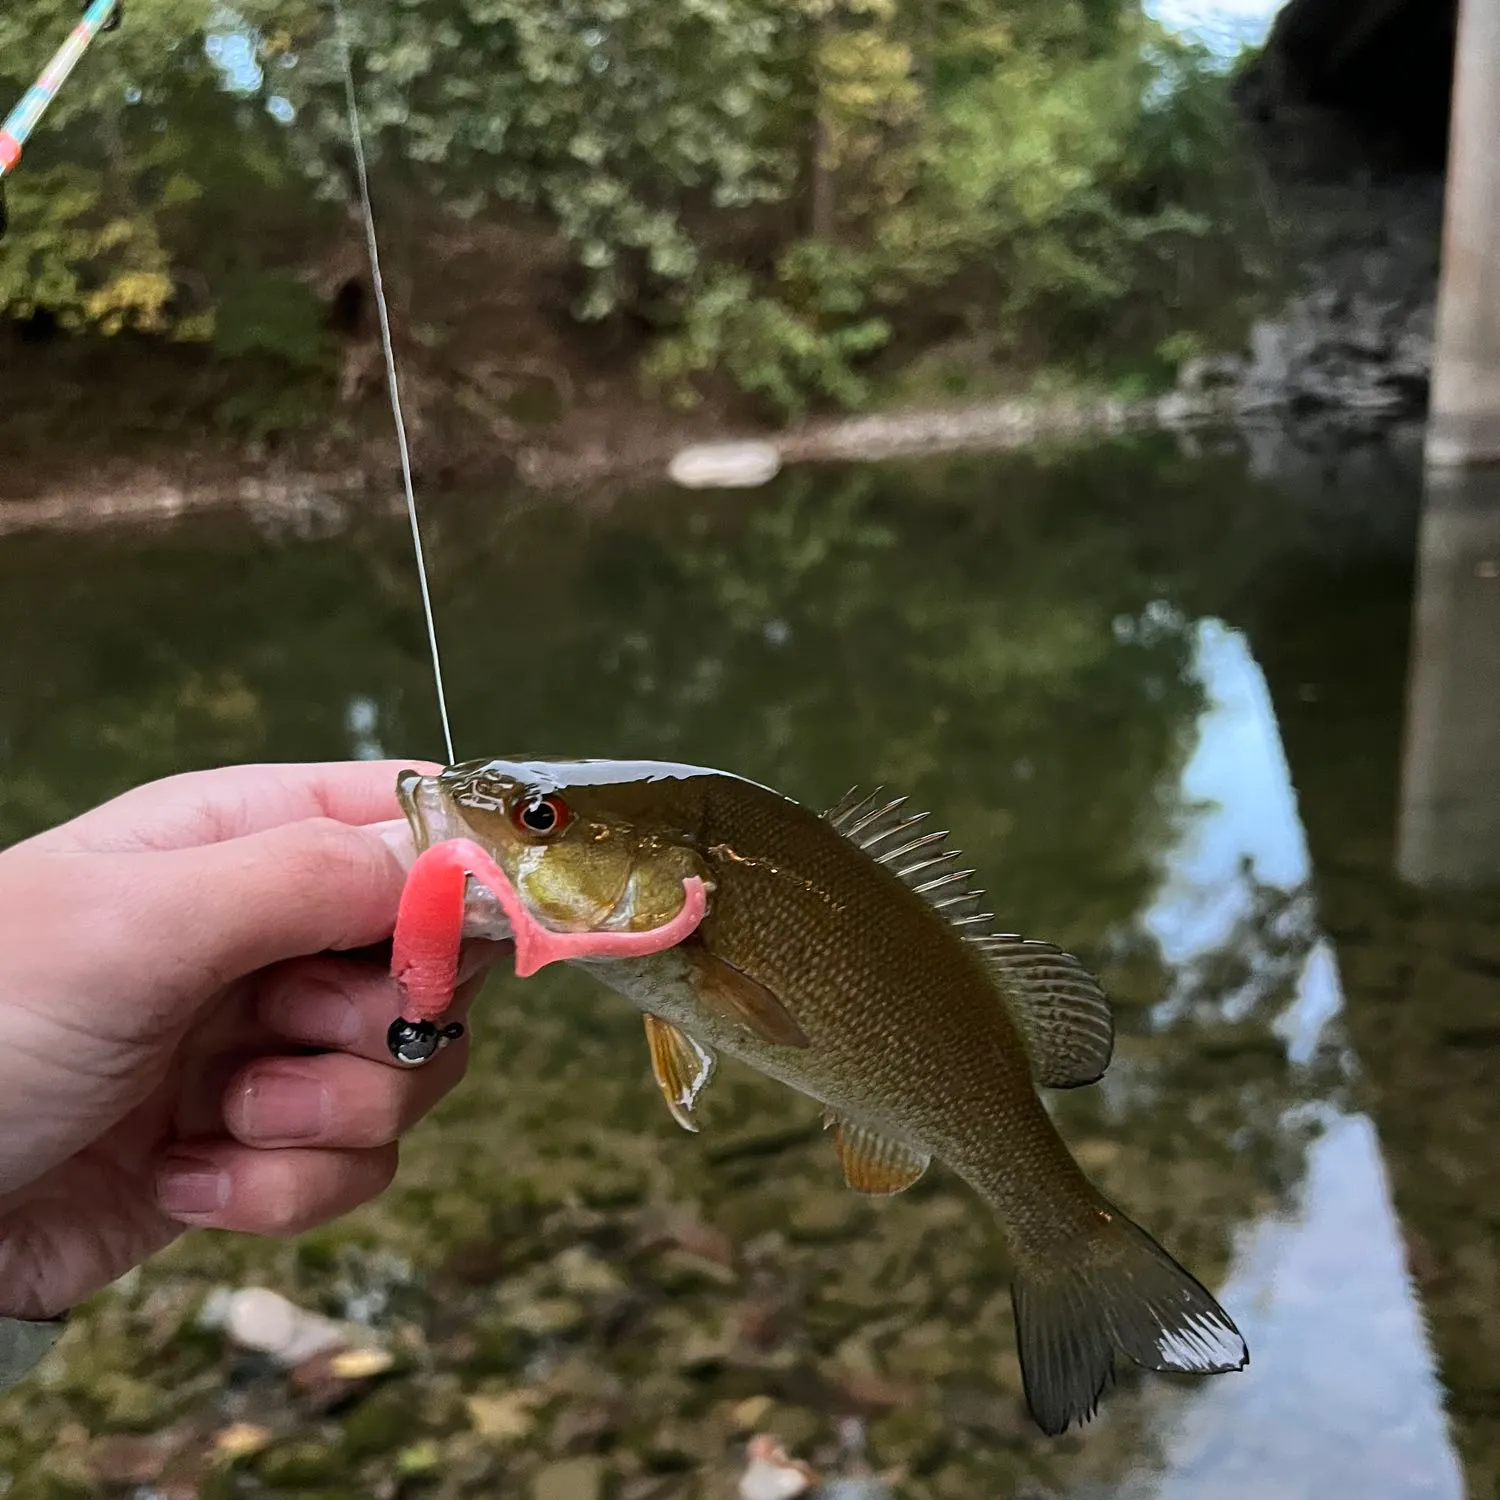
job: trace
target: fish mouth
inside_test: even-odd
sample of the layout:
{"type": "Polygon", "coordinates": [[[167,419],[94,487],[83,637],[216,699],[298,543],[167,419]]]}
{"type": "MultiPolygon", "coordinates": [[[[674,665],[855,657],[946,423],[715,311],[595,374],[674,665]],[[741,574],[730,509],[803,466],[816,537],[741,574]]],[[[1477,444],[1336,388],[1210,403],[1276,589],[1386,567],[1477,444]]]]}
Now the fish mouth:
{"type": "Polygon", "coordinates": [[[461,836],[466,832],[441,790],[439,777],[408,769],[397,774],[396,795],[411,832],[417,852],[422,854],[434,843],[450,837],[461,836]]]}
{"type": "MultiPolygon", "coordinates": [[[[396,795],[411,832],[417,854],[425,853],[432,845],[449,839],[470,837],[471,833],[443,790],[440,777],[408,769],[397,776],[396,795]]],[[[504,942],[514,937],[513,926],[502,904],[487,885],[470,877],[465,885],[464,936],[504,942]]]]}

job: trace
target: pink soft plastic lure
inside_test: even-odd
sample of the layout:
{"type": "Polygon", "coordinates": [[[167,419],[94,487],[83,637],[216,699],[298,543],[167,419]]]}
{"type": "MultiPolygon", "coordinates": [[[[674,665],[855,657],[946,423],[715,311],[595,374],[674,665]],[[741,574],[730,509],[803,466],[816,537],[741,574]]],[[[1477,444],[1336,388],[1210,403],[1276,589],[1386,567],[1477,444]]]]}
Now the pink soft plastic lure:
{"type": "Polygon", "coordinates": [[[392,951],[392,973],[405,999],[404,1014],[391,1025],[386,1042],[393,1058],[414,1066],[429,1059],[443,1043],[463,1034],[460,1023],[440,1027],[436,1020],[452,1004],[465,918],[466,883],[471,877],[482,882],[495,896],[510,923],[515,943],[515,973],[527,978],[549,963],[580,958],[625,958],[646,956],[675,946],[696,930],[707,912],[707,894],[702,880],[695,876],[684,879],[684,904],[676,916],[660,927],[638,932],[597,931],[577,933],[556,932],[541,925],[527,908],[504,871],[475,841],[460,838],[433,844],[419,856],[409,871],[399,906],[392,951]]]}

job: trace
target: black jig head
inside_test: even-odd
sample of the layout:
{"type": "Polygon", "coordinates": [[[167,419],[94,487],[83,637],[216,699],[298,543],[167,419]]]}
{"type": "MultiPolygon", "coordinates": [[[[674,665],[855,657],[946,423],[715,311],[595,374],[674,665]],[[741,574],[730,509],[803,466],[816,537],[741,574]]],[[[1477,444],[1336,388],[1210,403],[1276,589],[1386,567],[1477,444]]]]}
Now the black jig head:
{"type": "Polygon", "coordinates": [[[446,1044],[461,1037],[465,1028],[461,1023],[451,1023],[442,1027],[429,1020],[413,1021],[398,1017],[387,1030],[387,1047],[393,1059],[404,1066],[413,1067],[426,1063],[446,1044]]]}

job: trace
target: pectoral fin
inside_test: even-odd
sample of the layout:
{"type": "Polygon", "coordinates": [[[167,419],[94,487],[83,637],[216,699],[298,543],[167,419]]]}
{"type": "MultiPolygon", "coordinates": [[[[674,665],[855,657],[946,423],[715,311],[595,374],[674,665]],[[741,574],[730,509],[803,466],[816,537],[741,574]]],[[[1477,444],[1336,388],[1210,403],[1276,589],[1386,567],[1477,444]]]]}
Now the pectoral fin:
{"type": "Polygon", "coordinates": [[[696,1133],[699,1128],[692,1115],[699,1095],[713,1075],[716,1065],[715,1055],[677,1027],[648,1013],[644,1020],[653,1073],[674,1119],[683,1129],[696,1133]]]}
{"type": "Polygon", "coordinates": [[[801,1048],[809,1046],[809,1039],[779,999],[761,983],[726,961],[712,954],[702,946],[684,945],[681,950],[687,959],[694,991],[705,1008],[721,1018],[746,1028],[772,1044],[801,1048]]]}
{"type": "Polygon", "coordinates": [[[926,1171],[931,1158],[860,1125],[825,1119],[825,1123],[836,1123],[835,1146],[847,1185],[859,1193],[884,1196],[898,1193],[912,1186],[926,1171]]]}

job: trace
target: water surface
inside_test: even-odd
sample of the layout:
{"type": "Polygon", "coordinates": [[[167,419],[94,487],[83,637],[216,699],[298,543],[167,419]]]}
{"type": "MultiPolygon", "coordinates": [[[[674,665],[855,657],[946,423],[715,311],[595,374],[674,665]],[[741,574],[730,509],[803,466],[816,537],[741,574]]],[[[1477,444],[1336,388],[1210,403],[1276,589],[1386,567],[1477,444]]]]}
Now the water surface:
{"type": "MultiPolygon", "coordinates": [[[[1500,1476],[1500,1261],[1495,1250],[1500,887],[1500,519],[1496,497],[1422,495],[1409,457],[1381,446],[1289,467],[1271,446],[1148,440],[1080,454],[793,471],[753,495],[648,493],[598,505],[501,493],[433,497],[428,542],[458,754],[663,756],[721,765],[824,805],[856,782],[885,782],[933,809],[978,866],[1004,925],[1065,944],[1101,970],[1119,1007],[1118,1058],[1101,1086],[1057,1101],[1062,1126],[1095,1179],[1217,1290],[1252,1346],[1248,1371],[1207,1382],[1126,1378],[1096,1425],[1055,1444],[1036,1438],[1021,1417],[1003,1250],[979,1205],[941,1170],[888,1204],[845,1193],[813,1107],[731,1066],[713,1084],[700,1137],[673,1127],[649,1082],[638,1017],[568,973],[494,982],[479,1007],[475,1073],[408,1146],[397,1186],[381,1204],[292,1248],[199,1236],[99,1303],[78,1338],[75,1371],[0,1418],[0,1465],[23,1479],[70,1421],[96,1434],[269,1400],[264,1382],[236,1395],[219,1346],[181,1321],[214,1283],[262,1279],[305,1301],[402,1325],[426,1352],[383,1417],[300,1418],[281,1434],[313,1467],[249,1465],[229,1492],[365,1493],[394,1450],[451,1494],[520,1494],[546,1465],[578,1460],[621,1500],[729,1495],[746,1431],[768,1426],[831,1472],[888,1471],[897,1495],[981,1500],[1021,1493],[1164,1497],[1490,1497],[1500,1476]],[[539,1391],[537,1414],[505,1440],[476,1432],[473,1399],[504,1399],[539,1391]],[[98,1370],[119,1370],[136,1406],[100,1389],[98,1370]]],[[[0,550],[0,838],[9,841],[145,777],[220,760],[435,753],[439,741],[403,518],[335,508],[295,516],[223,517],[104,535],[12,538],[0,550]]]]}

